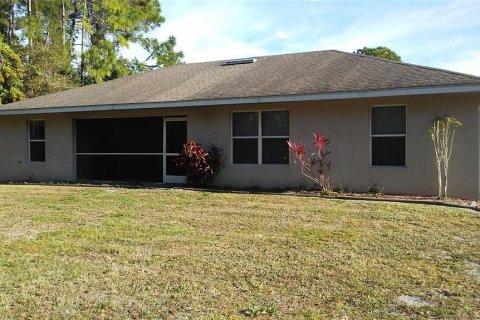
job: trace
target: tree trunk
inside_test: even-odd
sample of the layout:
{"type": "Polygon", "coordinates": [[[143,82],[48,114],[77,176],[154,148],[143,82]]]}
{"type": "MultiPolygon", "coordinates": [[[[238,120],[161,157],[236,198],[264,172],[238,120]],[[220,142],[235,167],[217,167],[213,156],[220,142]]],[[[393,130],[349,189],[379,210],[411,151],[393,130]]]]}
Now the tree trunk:
{"type": "MultiPolygon", "coordinates": [[[[34,16],[37,17],[40,15],[39,12],[40,14],[39,9],[38,0],[34,0],[33,2],[33,6],[32,8],[34,12],[34,16]]],[[[30,1],[32,0],[28,0],[30,1]]]]}
{"type": "Polygon", "coordinates": [[[65,50],[65,48],[65,13],[65,1],[62,1],[61,10],[61,20],[62,38],[62,43],[65,50]]]}
{"type": "Polygon", "coordinates": [[[444,163],[444,197],[446,200],[448,196],[447,192],[448,186],[448,163],[444,163]]]}
{"type": "Polygon", "coordinates": [[[80,66],[80,85],[83,86],[84,84],[84,31],[83,20],[82,23],[81,36],[81,40],[80,59],[81,59],[80,66]]]}
{"type": "MultiPolygon", "coordinates": [[[[32,4],[31,0],[28,0],[27,3],[27,13],[28,19],[31,19],[32,13],[32,4]]],[[[28,39],[28,44],[31,49],[33,46],[33,42],[30,36],[28,39]]],[[[31,24],[28,25],[31,27],[31,24]]]]}
{"type": "Polygon", "coordinates": [[[10,45],[13,41],[14,35],[14,11],[15,9],[14,0],[11,0],[10,3],[10,8],[8,22],[9,22],[8,37],[10,45]]]}
{"type": "MultiPolygon", "coordinates": [[[[74,43],[76,31],[76,27],[78,15],[79,11],[77,6],[75,2],[73,8],[73,13],[70,14],[69,17],[71,19],[69,35],[69,40],[70,40],[73,45],[74,43]]],[[[72,51],[74,47],[72,44],[72,51]]]]}
{"type": "Polygon", "coordinates": [[[441,200],[442,196],[442,171],[441,162],[437,160],[437,166],[438,184],[438,196],[441,200]]]}

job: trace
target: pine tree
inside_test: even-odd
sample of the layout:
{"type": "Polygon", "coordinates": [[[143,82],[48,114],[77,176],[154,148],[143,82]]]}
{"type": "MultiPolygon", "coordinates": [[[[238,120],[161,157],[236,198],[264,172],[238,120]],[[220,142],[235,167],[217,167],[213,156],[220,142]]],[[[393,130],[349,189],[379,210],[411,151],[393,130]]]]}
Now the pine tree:
{"type": "MultiPolygon", "coordinates": [[[[10,95],[4,94],[3,103],[25,97],[32,97],[64,90],[75,86],[100,82],[154,69],[166,67],[181,62],[184,53],[175,51],[175,37],[170,37],[165,43],[146,35],[160,26],[165,21],[161,15],[160,4],[156,0],[2,0],[0,4],[0,36],[2,40],[2,54],[11,57],[9,61],[14,64],[19,56],[21,62],[14,78],[23,80],[23,86],[13,85],[10,95]],[[140,44],[150,55],[145,61],[129,60],[121,56],[120,49],[126,48],[133,43],[140,44]]],[[[2,88],[10,87],[12,83],[0,82],[2,88]]],[[[1,81],[6,81],[8,77],[4,74],[1,81]]]]}
{"type": "Polygon", "coordinates": [[[70,46],[64,41],[62,21],[62,7],[63,1],[57,0],[44,1],[32,0],[20,1],[18,6],[23,18],[19,19],[22,26],[22,31],[24,45],[20,51],[25,65],[25,72],[24,76],[25,92],[27,97],[33,97],[68,89],[76,86],[75,77],[71,63],[71,57],[70,46]]]}
{"type": "Polygon", "coordinates": [[[174,51],[175,38],[171,37],[166,42],[160,42],[156,39],[145,36],[164,22],[158,1],[154,0],[112,0],[108,1],[92,0],[76,0],[75,3],[70,25],[81,30],[74,29],[70,30],[71,41],[78,44],[80,48],[77,56],[77,63],[82,84],[95,83],[130,74],[134,72],[169,66],[180,62],[183,53],[174,51]],[[145,68],[141,68],[138,60],[130,62],[120,55],[120,48],[126,48],[133,43],[138,43],[151,54],[147,60],[156,59],[152,65],[147,65],[148,61],[144,61],[145,68]]]}

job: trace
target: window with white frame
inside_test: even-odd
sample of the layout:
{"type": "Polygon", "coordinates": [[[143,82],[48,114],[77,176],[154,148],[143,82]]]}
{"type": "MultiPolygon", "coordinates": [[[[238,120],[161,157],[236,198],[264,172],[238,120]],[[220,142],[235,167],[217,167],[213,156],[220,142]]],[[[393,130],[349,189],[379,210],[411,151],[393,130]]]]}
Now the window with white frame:
{"type": "Polygon", "coordinates": [[[45,162],[45,120],[29,120],[29,157],[31,162],[45,162]]]}
{"type": "Polygon", "coordinates": [[[232,113],[232,162],[235,164],[288,164],[289,162],[287,141],[289,137],[289,112],[285,110],[280,111],[244,112],[236,112],[232,113]]]}
{"type": "Polygon", "coordinates": [[[406,166],[406,106],[377,106],[371,108],[371,166],[406,166]]]}

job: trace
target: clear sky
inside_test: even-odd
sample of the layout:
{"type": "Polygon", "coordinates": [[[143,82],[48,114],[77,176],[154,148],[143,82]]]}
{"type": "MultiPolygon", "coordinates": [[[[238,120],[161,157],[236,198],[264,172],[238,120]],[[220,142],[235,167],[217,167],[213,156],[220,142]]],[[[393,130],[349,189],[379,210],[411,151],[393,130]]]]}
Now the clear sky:
{"type": "MultiPolygon", "coordinates": [[[[166,39],[170,35],[177,37],[178,49],[184,52],[186,62],[193,62],[328,49],[335,49],[351,52],[364,46],[386,46],[397,52],[405,62],[437,67],[473,74],[480,76],[480,0],[472,1],[465,0],[451,1],[434,0],[412,1],[393,0],[389,1],[327,1],[245,0],[160,0],[166,22],[152,34],[161,39],[166,39]]],[[[141,59],[144,55],[138,47],[133,46],[123,53],[129,57],[136,56],[141,59]]]]}

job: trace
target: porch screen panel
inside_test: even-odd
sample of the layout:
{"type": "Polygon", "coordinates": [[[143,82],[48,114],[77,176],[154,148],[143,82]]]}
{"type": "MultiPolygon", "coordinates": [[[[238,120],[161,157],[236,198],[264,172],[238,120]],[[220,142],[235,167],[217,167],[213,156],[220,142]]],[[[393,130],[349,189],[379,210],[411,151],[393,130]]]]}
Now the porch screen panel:
{"type": "Polygon", "coordinates": [[[77,120],[76,130],[77,134],[77,153],[163,153],[163,121],[162,117],[143,117],[141,118],[117,118],[77,120]]]}
{"type": "Polygon", "coordinates": [[[166,121],[166,136],[168,137],[166,143],[166,150],[167,154],[170,153],[179,153],[182,151],[183,145],[187,140],[187,121],[166,121]]]}
{"type": "Polygon", "coordinates": [[[187,142],[187,120],[173,121],[167,119],[165,122],[166,144],[166,155],[165,159],[166,175],[171,176],[186,176],[187,174],[186,170],[179,168],[176,164],[176,160],[180,152],[182,152],[183,146],[185,142],[187,142]]]}
{"type": "Polygon", "coordinates": [[[81,155],[77,157],[77,173],[78,179],[85,180],[108,181],[126,181],[149,182],[162,182],[163,174],[163,156],[139,155],[81,155]]]}
{"type": "Polygon", "coordinates": [[[135,117],[129,118],[81,119],[76,121],[76,155],[77,179],[82,180],[113,181],[163,182],[163,117],[135,117]]]}
{"type": "Polygon", "coordinates": [[[177,155],[167,155],[165,159],[166,159],[165,168],[166,166],[166,174],[172,176],[186,176],[187,174],[186,170],[182,168],[178,167],[176,163],[177,155]]]}

